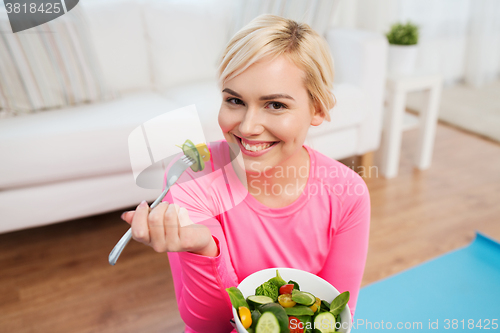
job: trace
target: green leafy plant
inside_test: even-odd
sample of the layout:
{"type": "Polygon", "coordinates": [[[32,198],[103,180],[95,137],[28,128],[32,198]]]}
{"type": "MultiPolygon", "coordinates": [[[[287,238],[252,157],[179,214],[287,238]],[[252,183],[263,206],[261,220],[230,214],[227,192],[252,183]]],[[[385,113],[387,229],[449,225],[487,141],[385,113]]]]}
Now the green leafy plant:
{"type": "Polygon", "coordinates": [[[386,35],[390,44],[397,45],[414,45],[418,43],[419,33],[419,27],[409,22],[405,24],[399,23],[392,24],[390,31],[386,35]]]}

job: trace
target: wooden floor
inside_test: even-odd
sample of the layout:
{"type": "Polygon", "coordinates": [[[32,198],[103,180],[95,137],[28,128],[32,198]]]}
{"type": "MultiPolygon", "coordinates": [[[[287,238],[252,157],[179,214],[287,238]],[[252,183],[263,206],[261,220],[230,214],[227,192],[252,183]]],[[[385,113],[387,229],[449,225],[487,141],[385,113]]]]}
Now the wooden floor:
{"type": "MultiPolygon", "coordinates": [[[[157,254],[153,250],[131,241],[116,266],[112,267],[107,264],[108,252],[127,229],[127,225],[119,219],[121,211],[108,214],[34,229],[0,235],[0,332],[56,332],[72,333],[95,332],[182,332],[183,326],[178,313],[166,254],[157,254]]],[[[368,259],[363,282],[363,286],[470,243],[478,230],[500,240],[500,145],[440,123],[438,127],[432,167],[425,171],[414,170],[411,164],[412,145],[416,142],[416,131],[409,131],[404,134],[402,156],[399,177],[389,180],[375,177],[367,180],[372,202],[372,224],[368,259]]],[[[352,166],[352,159],[345,159],[344,163],[352,166]]]]}

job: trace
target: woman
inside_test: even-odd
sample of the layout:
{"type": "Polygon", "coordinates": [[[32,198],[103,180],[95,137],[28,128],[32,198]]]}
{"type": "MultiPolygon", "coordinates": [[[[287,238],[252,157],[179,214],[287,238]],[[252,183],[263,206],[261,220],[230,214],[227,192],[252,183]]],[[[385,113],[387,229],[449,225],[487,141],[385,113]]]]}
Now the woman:
{"type": "Polygon", "coordinates": [[[329,119],[329,111],[334,105],[332,91],[333,65],[326,41],[306,25],[272,15],[260,15],[237,33],[226,47],[218,71],[222,100],[218,121],[226,140],[210,144],[212,160],[207,164],[203,178],[189,170],[182,175],[194,181],[180,182],[171,189],[164,202],[150,212],[146,202],[142,202],[134,212],[124,213],[123,218],[132,225],[134,239],[152,247],[159,252],[168,252],[180,314],[186,324],[186,332],[230,332],[231,306],[225,289],[238,283],[253,272],[270,267],[292,267],[308,271],[325,279],[342,292],[348,290],[351,294],[349,308],[354,313],[367,253],[370,213],[369,193],[363,180],[349,168],[304,145],[308,129],[329,119]],[[227,201],[228,179],[239,179],[242,183],[229,189],[233,198],[247,190],[240,203],[227,201]],[[239,146],[242,158],[230,168],[222,167],[230,164],[235,155],[230,145],[239,146]],[[226,170],[224,176],[215,171],[226,170]]]}

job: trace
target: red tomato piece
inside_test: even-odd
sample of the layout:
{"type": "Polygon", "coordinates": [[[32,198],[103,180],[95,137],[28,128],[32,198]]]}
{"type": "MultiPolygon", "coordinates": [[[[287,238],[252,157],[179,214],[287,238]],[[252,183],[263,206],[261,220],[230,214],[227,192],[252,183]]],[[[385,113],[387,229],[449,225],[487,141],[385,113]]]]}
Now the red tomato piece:
{"type": "Polygon", "coordinates": [[[304,333],[304,324],[297,318],[293,316],[289,316],[289,325],[290,333],[304,333]]]}
{"type": "Polygon", "coordinates": [[[286,284],[282,286],[281,286],[279,290],[279,294],[291,294],[294,287],[294,285],[292,284],[286,284]]]}

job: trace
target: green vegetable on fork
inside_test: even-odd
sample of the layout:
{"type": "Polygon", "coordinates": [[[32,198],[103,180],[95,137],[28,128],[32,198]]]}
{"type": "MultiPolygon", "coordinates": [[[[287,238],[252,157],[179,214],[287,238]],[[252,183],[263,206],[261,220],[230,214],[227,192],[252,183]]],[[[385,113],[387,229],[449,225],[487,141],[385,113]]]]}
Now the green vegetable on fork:
{"type": "Polygon", "coordinates": [[[201,143],[196,145],[190,140],[186,140],[182,146],[176,145],[177,147],[181,148],[184,154],[194,160],[195,162],[191,167],[192,171],[197,172],[203,170],[205,166],[205,162],[208,162],[210,159],[210,153],[205,143],[201,143]]]}

